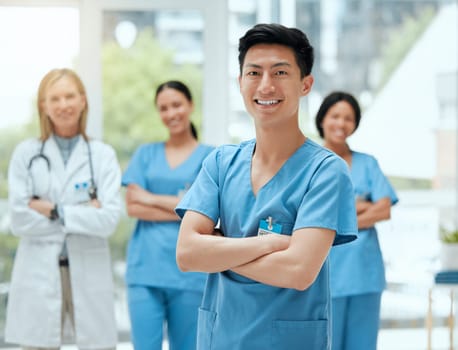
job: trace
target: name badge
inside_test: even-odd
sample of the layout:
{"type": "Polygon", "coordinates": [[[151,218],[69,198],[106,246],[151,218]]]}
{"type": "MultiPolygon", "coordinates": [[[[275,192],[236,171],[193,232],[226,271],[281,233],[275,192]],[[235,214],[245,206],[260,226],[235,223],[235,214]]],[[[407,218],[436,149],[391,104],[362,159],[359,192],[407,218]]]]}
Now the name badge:
{"type": "Polygon", "coordinates": [[[74,184],[74,191],[75,189],[74,195],[74,199],[76,203],[83,203],[88,201],[89,199],[89,195],[88,193],[90,185],[89,182],[85,181],[86,182],[79,182],[74,184]]]}
{"type": "Polygon", "coordinates": [[[268,218],[264,220],[260,220],[258,230],[258,236],[260,236],[274,233],[279,234],[281,234],[282,229],[282,225],[277,223],[273,223],[273,219],[269,216],[268,218]]]}
{"type": "Polygon", "coordinates": [[[87,191],[88,187],[89,187],[89,183],[87,182],[81,182],[79,183],[75,183],[74,186],[75,191],[79,192],[82,191],[87,191]]]}

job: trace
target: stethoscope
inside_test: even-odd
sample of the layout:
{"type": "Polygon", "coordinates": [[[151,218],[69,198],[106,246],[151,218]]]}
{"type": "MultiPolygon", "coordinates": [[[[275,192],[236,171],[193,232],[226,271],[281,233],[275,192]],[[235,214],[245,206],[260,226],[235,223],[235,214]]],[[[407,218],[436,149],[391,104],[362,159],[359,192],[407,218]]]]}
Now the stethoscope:
{"type": "MultiPolygon", "coordinates": [[[[42,142],[41,147],[39,153],[31,157],[27,169],[29,173],[30,177],[32,181],[32,192],[34,193],[32,197],[34,199],[39,199],[40,197],[35,194],[35,185],[33,176],[31,172],[31,169],[34,162],[40,159],[44,160],[49,173],[51,170],[51,164],[50,159],[43,153],[46,140],[42,142]]],[[[87,146],[88,152],[90,171],[91,178],[90,181],[90,185],[88,188],[88,195],[91,200],[97,199],[97,189],[94,178],[94,174],[91,149],[88,141],[85,140],[87,146]]]]}

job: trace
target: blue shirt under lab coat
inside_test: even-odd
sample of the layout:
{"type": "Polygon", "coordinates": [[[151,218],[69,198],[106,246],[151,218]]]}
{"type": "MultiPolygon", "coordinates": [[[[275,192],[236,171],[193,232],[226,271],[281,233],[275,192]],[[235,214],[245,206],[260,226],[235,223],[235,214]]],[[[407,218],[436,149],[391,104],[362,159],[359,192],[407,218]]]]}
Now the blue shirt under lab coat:
{"type": "MultiPolygon", "coordinates": [[[[208,156],[196,181],[177,207],[177,213],[182,217],[187,209],[209,216],[216,224],[219,218],[223,234],[233,237],[245,237],[257,235],[260,220],[272,217],[274,224],[281,224],[281,234],[291,235],[295,230],[308,227],[328,228],[336,231],[335,244],[345,243],[354,239],[357,231],[353,189],[346,163],[331,152],[308,140],[289,158],[273,178],[261,188],[255,197],[251,185],[251,162],[256,140],[248,141],[236,146],[222,146],[208,156]]],[[[305,291],[276,287],[257,282],[230,271],[209,274],[202,305],[199,311],[198,350],[221,349],[239,350],[254,349],[323,350],[329,347],[329,337],[330,297],[328,281],[328,264],[326,260],[314,283],[305,291]]]]}

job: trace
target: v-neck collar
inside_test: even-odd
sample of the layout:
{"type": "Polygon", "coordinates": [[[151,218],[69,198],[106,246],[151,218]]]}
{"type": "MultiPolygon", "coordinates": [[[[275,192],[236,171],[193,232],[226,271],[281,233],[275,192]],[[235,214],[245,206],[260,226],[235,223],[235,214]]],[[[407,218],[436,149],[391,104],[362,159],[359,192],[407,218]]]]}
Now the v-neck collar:
{"type": "Polygon", "coordinates": [[[174,167],[171,167],[166,155],[166,151],[165,142],[163,142],[159,145],[161,145],[161,151],[163,159],[163,161],[169,171],[175,171],[179,169],[192,159],[198,152],[202,145],[198,144],[186,159],[185,159],[180,163],[174,167]]]}
{"type": "Polygon", "coordinates": [[[256,140],[253,140],[247,148],[247,151],[249,155],[248,160],[248,179],[250,186],[251,193],[254,198],[258,198],[261,192],[263,192],[266,188],[270,187],[274,180],[284,172],[288,165],[292,160],[292,159],[296,157],[301,149],[309,142],[309,138],[306,139],[293,153],[282,165],[274,175],[263,185],[258,189],[257,193],[254,192],[252,182],[251,176],[252,168],[253,154],[256,144],[256,140]]]}

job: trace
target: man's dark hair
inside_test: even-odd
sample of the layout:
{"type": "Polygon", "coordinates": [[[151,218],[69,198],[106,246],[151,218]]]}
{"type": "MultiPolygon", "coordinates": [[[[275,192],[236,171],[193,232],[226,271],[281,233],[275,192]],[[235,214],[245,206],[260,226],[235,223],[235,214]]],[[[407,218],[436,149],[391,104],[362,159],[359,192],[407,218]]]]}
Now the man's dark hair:
{"type": "Polygon", "coordinates": [[[239,55],[238,57],[241,75],[245,57],[248,50],[253,46],[259,44],[277,44],[289,47],[293,50],[296,60],[301,72],[301,78],[302,78],[310,74],[312,69],[314,57],[313,47],[311,45],[306,35],[298,29],[294,28],[288,28],[279,24],[258,24],[246,32],[244,36],[239,39],[239,55]]]}

